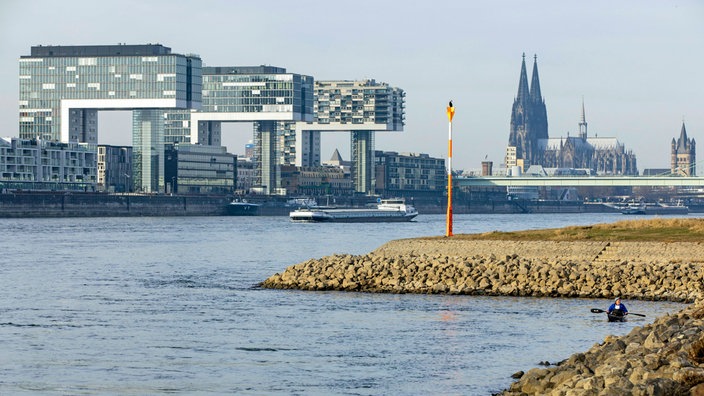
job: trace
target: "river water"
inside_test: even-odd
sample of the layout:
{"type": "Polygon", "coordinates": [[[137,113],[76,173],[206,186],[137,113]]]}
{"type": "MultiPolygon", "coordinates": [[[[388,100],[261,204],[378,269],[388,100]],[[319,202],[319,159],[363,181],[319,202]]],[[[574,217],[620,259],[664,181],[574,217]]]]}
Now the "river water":
{"type": "MultiPolygon", "coordinates": [[[[557,299],[284,291],[260,289],[255,284],[295,263],[336,253],[364,254],[392,239],[445,234],[444,215],[419,215],[415,222],[399,224],[293,224],[285,217],[192,217],[0,219],[0,394],[115,394],[382,395],[487,395],[510,386],[512,373],[536,367],[543,361],[555,363],[601,342],[607,334],[621,335],[653,321],[655,317],[680,310],[682,303],[625,301],[631,311],[648,315],[625,323],[607,323],[604,314],[591,314],[589,308],[607,308],[609,300],[557,299]]],[[[518,215],[454,215],[454,234],[558,227],[624,220],[621,214],[526,214],[518,215]]]]}

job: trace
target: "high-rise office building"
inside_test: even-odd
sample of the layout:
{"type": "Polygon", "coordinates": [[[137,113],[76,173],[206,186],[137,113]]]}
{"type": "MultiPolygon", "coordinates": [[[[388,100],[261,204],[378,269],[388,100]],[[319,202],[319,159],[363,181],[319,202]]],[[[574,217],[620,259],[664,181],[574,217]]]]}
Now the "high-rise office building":
{"type": "Polygon", "coordinates": [[[292,127],[285,123],[305,122],[313,120],[313,77],[289,72],[284,68],[269,66],[219,66],[203,68],[202,108],[197,111],[168,111],[165,116],[167,126],[164,138],[167,143],[186,142],[217,146],[221,145],[222,122],[253,122],[256,148],[254,156],[258,173],[257,184],[270,194],[274,194],[281,188],[279,167],[289,161],[294,146],[291,137],[295,138],[295,132],[287,131],[292,127]]]}
{"type": "Polygon", "coordinates": [[[31,54],[20,58],[20,99],[19,103],[20,123],[20,137],[25,139],[38,138],[51,141],[97,143],[99,130],[97,112],[101,110],[133,110],[134,183],[137,191],[154,192],[163,188],[163,136],[164,132],[163,111],[153,109],[184,109],[199,108],[201,100],[201,59],[196,55],[184,55],[172,53],[170,48],[157,44],[140,45],[54,46],[36,46],[31,48],[31,54]]]}

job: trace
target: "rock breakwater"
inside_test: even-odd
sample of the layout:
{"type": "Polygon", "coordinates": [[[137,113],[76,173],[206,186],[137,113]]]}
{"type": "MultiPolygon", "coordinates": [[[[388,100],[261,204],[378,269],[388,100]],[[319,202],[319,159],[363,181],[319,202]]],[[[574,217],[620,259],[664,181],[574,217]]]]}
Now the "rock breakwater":
{"type": "Polygon", "coordinates": [[[555,367],[532,369],[525,373],[516,373],[520,380],[512,384],[510,388],[499,394],[505,396],[543,395],[568,396],[572,395],[591,396],[611,396],[632,395],[636,396],[671,395],[704,395],[704,304],[689,307],[677,314],[659,318],[652,324],[634,328],[628,335],[620,337],[609,337],[586,352],[575,354],[555,367]]]}
{"type": "Polygon", "coordinates": [[[447,239],[412,239],[393,241],[366,255],[335,255],[311,260],[288,267],[283,273],[273,275],[262,283],[262,287],[273,288],[313,290],[334,290],[389,293],[447,293],[452,294],[557,297],[611,298],[616,294],[628,299],[665,300],[681,302],[692,302],[704,296],[704,245],[700,243],[608,242],[561,242],[467,241],[447,239]]]}
{"type": "Polygon", "coordinates": [[[542,395],[568,396],[667,395],[704,395],[704,244],[700,242],[676,243],[644,242],[608,242],[506,241],[431,239],[394,240],[365,255],[333,255],[293,265],[265,280],[260,286],[271,288],[396,293],[442,293],[476,295],[532,296],[611,298],[616,295],[629,299],[665,300],[696,303],[678,313],[657,319],[653,324],[634,328],[627,336],[607,338],[584,353],[577,353],[555,366],[534,368],[514,375],[518,380],[500,394],[504,396],[542,395]]]}

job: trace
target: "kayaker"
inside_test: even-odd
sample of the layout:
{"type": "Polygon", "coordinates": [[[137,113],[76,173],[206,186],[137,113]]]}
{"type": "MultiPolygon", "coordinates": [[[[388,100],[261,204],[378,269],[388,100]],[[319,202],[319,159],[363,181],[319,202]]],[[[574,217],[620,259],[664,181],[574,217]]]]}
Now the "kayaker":
{"type": "Polygon", "coordinates": [[[628,311],[625,305],[626,304],[621,303],[621,301],[620,297],[617,297],[614,302],[614,303],[610,305],[607,311],[608,316],[609,315],[618,316],[624,316],[628,314],[628,311]]]}

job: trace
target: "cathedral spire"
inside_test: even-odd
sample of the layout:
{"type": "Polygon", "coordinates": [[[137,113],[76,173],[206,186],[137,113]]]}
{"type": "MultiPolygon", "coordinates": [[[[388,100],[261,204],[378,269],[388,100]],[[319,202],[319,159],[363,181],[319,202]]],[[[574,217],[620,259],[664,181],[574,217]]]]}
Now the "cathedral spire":
{"type": "Polygon", "coordinates": [[[582,96],[582,105],[581,118],[579,124],[579,131],[580,137],[583,141],[587,139],[587,125],[585,113],[584,99],[582,96]]]}
{"type": "Polygon", "coordinates": [[[532,78],[530,86],[530,96],[532,101],[536,103],[542,103],[542,97],[540,87],[538,70],[537,63],[537,55],[534,55],[534,62],[533,69],[532,78]]]}
{"type": "Polygon", "coordinates": [[[525,60],[525,53],[523,53],[522,58],[523,56],[520,77],[518,90],[517,101],[522,102],[527,101],[530,95],[529,90],[527,76],[525,60]]]}

